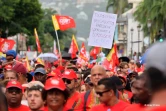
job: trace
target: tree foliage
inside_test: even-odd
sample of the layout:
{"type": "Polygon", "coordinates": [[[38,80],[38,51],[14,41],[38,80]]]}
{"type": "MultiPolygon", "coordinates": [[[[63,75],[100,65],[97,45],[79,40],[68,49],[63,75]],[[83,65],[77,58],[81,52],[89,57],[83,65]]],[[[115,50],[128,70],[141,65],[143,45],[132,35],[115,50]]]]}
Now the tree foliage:
{"type": "Polygon", "coordinates": [[[163,29],[164,31],[164,35],[166,38],[166,12],[165,14],[166,6],[166,1],[164,0],[143,0],[145,1],[141,2],[137,8],[137,9],[134,14],[136,20],[140,22],[143,27],[143,29],[145,33],[146,36],[148,33],[148,21],[152,22],[151,23],[150,34],[152,41],[158,33],[160,29],[163,29]]]}
{"type": "Polygon", "coordinates": [[[34,28],[39,26],[40,20],[42,19],[43,13],[41,7],[41,6],[38,0],[0,0],[0,7],[1,5],[0,12],[0,28],[2,35],[2,36],[6,36],[2,34],[4,34],[6,29],[10,30],[8,35],[14,35],[18,33],[25,33],[31,35],[33,34],[33,30],[34,28]]]}
{"type": "Polygon", "coordinates": [[[130,8],[132,7],[130,6],[132,5],[128,4],[128,0],[108,0],[107,7],[106,8],[107,12],[111,6],[112,8],[114,13],[120,15],[122,14],[130,8]]]}

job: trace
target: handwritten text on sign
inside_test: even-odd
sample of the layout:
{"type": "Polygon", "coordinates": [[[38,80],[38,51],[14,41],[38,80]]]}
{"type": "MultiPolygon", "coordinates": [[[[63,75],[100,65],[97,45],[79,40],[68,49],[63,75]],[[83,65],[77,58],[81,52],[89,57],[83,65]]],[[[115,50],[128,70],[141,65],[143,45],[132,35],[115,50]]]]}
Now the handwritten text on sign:
{"type": "Polygon", "coordinates": [[[95,11],[93,15],[91,26],[91,30],[90,32],[88,45],[91,46],[96,46],[106,48],[111,48],[112,46],[112,45],[114,34],[116,24],[117,16],[116,14],[112,14],[108,13],[95,11]]]}

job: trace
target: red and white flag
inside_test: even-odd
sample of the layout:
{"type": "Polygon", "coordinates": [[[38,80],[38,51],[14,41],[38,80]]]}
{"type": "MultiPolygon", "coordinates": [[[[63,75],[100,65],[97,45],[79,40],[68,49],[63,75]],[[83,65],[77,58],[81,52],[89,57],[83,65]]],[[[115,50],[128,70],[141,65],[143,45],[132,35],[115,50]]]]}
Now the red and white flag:
{"type": "Polygon", "coordinates": [[[15,41],[13,40],[6,39],[0,38],[0,52],[5,52],[14,48],[12,47],[15,45],[15,41]]]}
{"type": "Polygon", "coordinates": [[[99,47],[94,47],[90,52],[90,56],[94,58],[95,59],[96,59],[98,54],[101,52],[101,48],[99,47]]]}
{"type": "Polygon", "coordinates": [[[86,54],[86,50],[84,42],[83,41],[82,46],[80,50],[80,52],[78,58],[77,63],[80,64],[88,62],[89,59],[88,58],[86,54]]]}
{"type": "Polygon", "coordinates": [[[76,55],[79,50],[78,47],[76,40],[74,35],[73,35],[71,43],[70,48],[68,53],[70,53],[72,58],[76,58],[76,55]]]}
{"type": "Polygon", "coordinates": [[[57,15],[53,15],[52,17],[53,23],[55,30],[59,30],[59,29],[63,31],[68,29],[71,28],[75,28],[76,26],[75,22],[73,18],[69,16],[63,16],[57,15]]]}

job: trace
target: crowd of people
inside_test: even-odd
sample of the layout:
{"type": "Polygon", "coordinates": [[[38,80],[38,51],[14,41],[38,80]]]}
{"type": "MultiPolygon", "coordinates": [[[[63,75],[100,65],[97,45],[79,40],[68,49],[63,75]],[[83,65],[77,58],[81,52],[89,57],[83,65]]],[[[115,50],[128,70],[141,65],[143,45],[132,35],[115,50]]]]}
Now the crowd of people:
{"type": "Polygon", "coordinates": [[[149,50],[146,59],[146,63],[143,65],[131,59],[129,63],[127,62],[121,61],[114,72],[107,70],[101,65],[96,64],[90,65],[84,63],[80,65],[75,64],[69,60],[62,60],[62,64],[58,61],[54,62],[51,66],[46,68],[45,65],[36,62],[31,71],[27,71],[27,67],[20,61],[15,59],[18,54],[13,50],[8,50],[6,53],[6,61],[1,64],[0,71],[0,111],[166,111],[166,102],[165,98],[166,92],[166,59],[165,61],[166,50],[165,52],[166,43],[162,42],[154,45],[149,50]]]}

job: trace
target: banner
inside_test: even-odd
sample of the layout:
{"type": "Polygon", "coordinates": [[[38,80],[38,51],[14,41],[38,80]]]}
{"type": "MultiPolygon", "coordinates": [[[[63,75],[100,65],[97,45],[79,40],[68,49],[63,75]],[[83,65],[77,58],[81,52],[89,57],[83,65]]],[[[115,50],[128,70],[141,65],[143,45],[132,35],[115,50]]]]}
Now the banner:
{"type": "Polygon", "coordinates": [[[5,52],[12,49],[15,44],[15,41],[13,40],[11,40],[0,38],[0,52],[5,52]]]}
{"type": "Polygon", "coordinates": [[[68,29],[71,28],[75,28],[76,26],[75,22],[73,18],[69,16],[63,16],[57,15],[53,15],[52,18],[55,30],[59,30],[59,29],[63,31],[68,29]]]}
{"type": "Polygon", "coordinates": [[[39,39],[38,36],[36,29],[35,27],[34,32],[36,40],[36,43],[39,54],[40,53],[42,52],[40,45],[39,39]]]}
{"type": "Polygon", "coordinates": [[[117,15],[115,14],[108,13],[95,11],[93,15],[91,26],[91,28],[89,38],[88,45],[91,46],[95,46],[100,47],[107,48],[111,49],[114,35],[115,27],[116,25],[117,15]]]}

